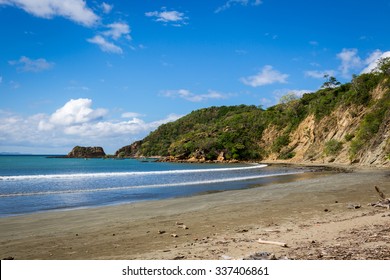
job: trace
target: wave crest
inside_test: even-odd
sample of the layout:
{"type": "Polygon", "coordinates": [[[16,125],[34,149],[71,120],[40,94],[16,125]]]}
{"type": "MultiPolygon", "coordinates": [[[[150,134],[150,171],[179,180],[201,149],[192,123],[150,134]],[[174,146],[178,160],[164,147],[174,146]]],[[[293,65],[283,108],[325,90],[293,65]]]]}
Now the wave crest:
{"type": "Polygon", "coordinates": [[[144,176],[157,175],[180,174],[203,173],[214,172],[235,171],[255,169],[263,168],[268,165],[262,164],[258,164],[256,165],[243,167],[225,168],[196,169],[173,170],[161,171],[145,171],[135,172],[137,171],[129,172],[112,172],[90,173],[84,173],[62,174],[53,174],[31,175],[2,176],[0,176],[0,180],[6,181],[27,180],[37,180],[42,179],[46,180],[57,179],[72,179],[95,178],[117,177],[132,176],[144,176]]]}

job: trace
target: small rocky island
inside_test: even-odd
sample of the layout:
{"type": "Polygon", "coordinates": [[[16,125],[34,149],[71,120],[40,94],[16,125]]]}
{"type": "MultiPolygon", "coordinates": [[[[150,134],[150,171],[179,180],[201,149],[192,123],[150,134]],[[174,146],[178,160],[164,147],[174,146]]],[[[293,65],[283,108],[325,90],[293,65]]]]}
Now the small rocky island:
{"type": "Polygon", "coordinates": [[[73,148],[71,152],[68,153],[67,158],[101,158],[106,156],[106,155],[102,147],[85,147],[77,146],[73,148]]]}

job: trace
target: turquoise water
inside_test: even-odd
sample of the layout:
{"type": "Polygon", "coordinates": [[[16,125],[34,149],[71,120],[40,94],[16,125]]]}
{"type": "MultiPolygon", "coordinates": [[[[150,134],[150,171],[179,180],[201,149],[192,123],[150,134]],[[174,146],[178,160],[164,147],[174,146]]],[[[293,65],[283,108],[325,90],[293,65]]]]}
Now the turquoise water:
{"type": "Polygon", "coordinates": [[[53,210],[81,208],[134,202],[148,200],[153,200],[192,195],[207,192],[228,190],[245,188],[275,180],[280,177],[300,175],[303,171],[286,168],[277,168],[259,164],[192,164],[147,162],[134,159],[117,160],[111,159],[83,159],[49,158],[45,156],[0,156],[0,217],[53,210]]]}

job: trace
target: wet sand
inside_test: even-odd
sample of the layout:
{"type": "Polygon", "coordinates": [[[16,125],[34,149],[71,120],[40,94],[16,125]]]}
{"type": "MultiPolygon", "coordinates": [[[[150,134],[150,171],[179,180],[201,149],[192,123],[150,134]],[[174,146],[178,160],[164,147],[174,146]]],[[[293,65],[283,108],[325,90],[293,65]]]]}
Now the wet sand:
{"type": "Polygon", "coordinates": [[[0,218],[0,258],[29,259],[232,259],[255,258],[298,259],[390,259],[390,211],[384,208],[375,208],[366,204],[378,201],[379,198],[373,187],[378,185],[389,198],[390,194],[390,169],[358,169],[346,173],[333,173],[321,172],[309,175],[306,179],[290,182],[284,182],[242,190],[221,192],[181,198],[79,210],[49,212],[12,217],[0,218]],[[285,242],[288,247],[257,243],[258,238],[269,241],[285,242]],[[361,205],[356,209],[350,205],[361,205]]]}

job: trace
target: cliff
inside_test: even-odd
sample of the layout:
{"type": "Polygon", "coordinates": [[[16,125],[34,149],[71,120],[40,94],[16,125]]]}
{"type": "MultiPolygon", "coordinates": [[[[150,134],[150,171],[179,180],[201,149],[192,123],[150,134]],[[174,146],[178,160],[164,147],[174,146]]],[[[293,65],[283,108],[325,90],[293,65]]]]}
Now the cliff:
{"type": "Polygon", "coordinates": [[[144,139],[117,151],[117,155],[133,157],[138,156],[164,156],[169,160],[210,161],[253,160],[282,161],[296,163],[330,163],[390,166],[390,59],[381,67],[388,67],[383,71],[355,76],[351,82],[341,85],[328,85],[313,93],[305,94],[300,98],[288,96],[279,104],[264,110],[260,107],[242,105],[226,107],[214,107],[198,110],[174,122],[162,125],[144,139]]]}
{"type": "Polygon", "coordinates": [[[71,152],[68,153],[67,157],[70,158],[98,158],[105,157],[106,155],[102,147],[83,147],[77,146],[73,148],[71,152]]]}

